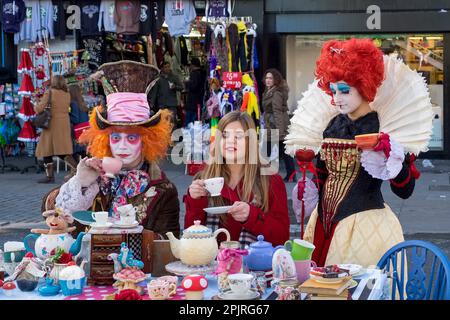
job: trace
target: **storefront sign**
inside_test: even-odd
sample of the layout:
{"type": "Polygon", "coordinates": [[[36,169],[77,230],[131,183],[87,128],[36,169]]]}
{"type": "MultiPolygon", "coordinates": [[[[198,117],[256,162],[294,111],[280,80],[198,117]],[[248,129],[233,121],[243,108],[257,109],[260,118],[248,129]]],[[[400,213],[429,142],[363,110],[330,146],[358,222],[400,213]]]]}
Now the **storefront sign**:
{"type": "Polygon", "coordinates": [[[242,73],[240,72],[224,72],[222,76],[224,88],[229,89],[240,89],[242,84],[242,73]]]}

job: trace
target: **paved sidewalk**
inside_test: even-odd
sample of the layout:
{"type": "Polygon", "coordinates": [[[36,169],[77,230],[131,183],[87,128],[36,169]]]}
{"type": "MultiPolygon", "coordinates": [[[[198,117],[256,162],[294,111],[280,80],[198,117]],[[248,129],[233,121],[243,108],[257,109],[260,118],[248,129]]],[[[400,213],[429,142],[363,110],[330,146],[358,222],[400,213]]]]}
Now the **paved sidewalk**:
{"type": "MultiPolygon", "coordinates": [[[[403,200],[395,196],[391,191],[387,183],[383,183],[383,194],[386,201],[398,216],[406,235],[423,234],[427,235],[434,234],[450,234],[450,161],[442,160],[431,160],[435,168],[423,168],[420,160],[417,166],[422,174],[416,185],[415,191],[410,199],[403,200]]],[[[31,170],[27,173],[13,172],[6,170],[4,174],[0,174],[0,234],[10,230],[28,229],[37,225],[42,225],[42,219],[40,213],[41,199],[45,193],[62,183],[65,172],[62,165],[61,170],[56,177],[56,184],[39,184],[35,182],[44,175],[43,173],[37,174],[31,170]]],[[[162,166],[169,178],[177,186],[181,206],[180,221],[182,227],[185,212],[182,198],[193,178],[184,174],[184,165],[175,165],[167,161],[163,161],[162,166]]],[[[25,158],[7,158],[7,163],[15,164],[20,168],[33,164],[33,159],[25,158]]],[[[297,236],[300,228],[291,211],[291,234],[297,236]]],[[[289,199],[294,184],[288,182],[287,189],[289,199]]]]}

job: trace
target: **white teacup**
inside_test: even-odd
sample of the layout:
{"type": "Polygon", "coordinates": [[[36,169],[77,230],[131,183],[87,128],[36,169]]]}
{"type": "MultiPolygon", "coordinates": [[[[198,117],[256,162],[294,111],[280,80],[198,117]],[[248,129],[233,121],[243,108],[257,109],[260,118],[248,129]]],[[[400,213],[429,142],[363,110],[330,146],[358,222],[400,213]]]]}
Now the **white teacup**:
{"type": "Polygon", "coordinates": [[[223,188],[224,184],[224,178],[222,177],[215,177],[217,178],[212,178],[204,180],[205,186],[206,190],[207,189],[211,196],[220,196],[222,188],[223,188]]]}
{"type": "Polygon", "coordinates": [[[134,216],[136,213],[136,208],[131,204],[126,204],[128,205],[124,205],[117,208],[118,212],[121,217],[124,216],[134,216]]]}
{"type": "Polygon", "coordinates": [[[133,215],[122,216],[121,214],[120,218],[119,223],[125,225],[129,225],[133,224],[136,220],[134,213],[133,215]]]}
{"type": "Polygon", "coordinates": [[[253,282],[254,276],[250,274],[238,273],[234,274],[232,274],[228,276],[228,282],[232,292],[238,295],[246,295],[250,290],[253,282]]]}
{"type": "Polygon", "coordinates": [[[108,221],[108,212],[104,211],[100,211],[102,212],[92,212],[92,218],[95,220],[98,225],[106,225],[108,221]]]}

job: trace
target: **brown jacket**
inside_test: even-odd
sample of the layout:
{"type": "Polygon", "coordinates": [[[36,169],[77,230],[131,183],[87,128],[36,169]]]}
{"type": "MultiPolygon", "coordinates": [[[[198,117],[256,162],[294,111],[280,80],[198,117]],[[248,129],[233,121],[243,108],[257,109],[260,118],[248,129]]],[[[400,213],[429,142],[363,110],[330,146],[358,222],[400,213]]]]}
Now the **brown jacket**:
{"type": "MultiPolygon", "coordinates": [[[[146,191],[153,187],[155,195],[147,198],[146,199],[145,192],[133,198],[129,199],[129,203],[136,207],[147,206],[143,214],[137,217],[139,222],[146,229],[151,230],[167,239],[165,232],[172,231],[177,238],[180,234],[179,211],[180,211],[178,195],[176,187],[173,183],[168,180],[164,173],[156,164],[152,164],[149,168],[148,172],[150,176],[150,182],[146,191]]],[[[95,211],[108,211],[113,200],[112,195],[104,195],[100,192],[95,201],[92,208],[95,211]]]]}
{"type": "Polygon", "coordinates": [[[264,91],[262,99],[262,104],[264,112],[264,121],[268,129],[278,129],[279,133],[280,139],[284,139],[287,134],[288,126],[290,122],[288,112],[287,99],[288,101],[288,90],[287,85],[283,87],[274,87],[270,89],[264,91]]]}
{"type": "MultiPolygon", "coordinates": [[[[180,211],[178,195],[176,187],[173,183],[169,181],[162,170],[156,164],[152,164],[149,168],[148,172],[150,176],[150,182],[146,191],[154,186],[154,195],[144,199],[145,192],[133,198],[129,199],[129,203],[136,207],[144,205],[147,207],[143,216],[138,214],[138,219],[140,223],[144,228],[155,232],[157,237],[167,239],[165,233],[171,231],[178,238],[180,234],[179,212],[180,211]]],[[[103,195],[100,191],[89,210],[98,211],[108,211],[112,202],[112,195],[103,195]]],[[[49,210],[54,209],[56,197],[59,195],[59,187],[53,189],[44,196],[41,209],[42,212],[49,210]]],[[[78,228],[74,233],[75,237],[79,232],[84,231],[86,227],[75,221],[74,225],[78,228]]]]}
{"type": "MultiPolygon", "coordinates": [[[[73,152],[70,122],[69,114],[70,106],[70,93],[60,90],[52,89],[51,104],[51,118],[49,128],[42,131],[35,153],[36,157],[43,157],[59,155],[71,155],[73,152]]],[[[36,106],[35,109],[36,113],[42,113],[47,105],[49,98],[49,92],[47,91],[36,106]]]]}

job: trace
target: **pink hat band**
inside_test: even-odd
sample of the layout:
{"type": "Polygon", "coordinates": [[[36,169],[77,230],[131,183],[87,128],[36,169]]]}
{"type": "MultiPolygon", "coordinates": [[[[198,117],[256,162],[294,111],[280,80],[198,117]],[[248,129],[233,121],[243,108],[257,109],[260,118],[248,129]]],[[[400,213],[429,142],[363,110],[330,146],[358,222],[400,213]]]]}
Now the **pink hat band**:
{"type": "Polygon", "coordinates": [[[139,122],[148,120],[150,117],[150,108],[147,99],[147,95],[143,93],[118,92],[107,95],[107,120],[110,122],[139,122]]]}

